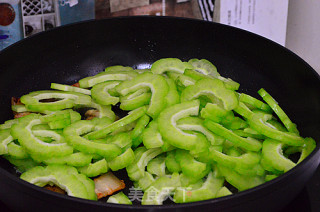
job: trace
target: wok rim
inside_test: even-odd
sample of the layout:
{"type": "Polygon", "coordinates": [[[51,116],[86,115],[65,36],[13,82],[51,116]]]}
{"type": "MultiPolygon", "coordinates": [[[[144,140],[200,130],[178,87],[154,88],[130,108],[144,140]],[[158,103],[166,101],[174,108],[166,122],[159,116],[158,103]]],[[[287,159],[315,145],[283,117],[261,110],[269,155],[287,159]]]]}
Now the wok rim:
{"type": "MultiPolygon", "coordinates": [[[[12,180],[12,183],[22,188],[26,187],[38,193],[37,197],[42,193],[55,197],[57,200],[62,199],[69,201],[72,203],[83,203],[94,206],[118,209],[139,209],[143,210],[148,209],[179,209],[191,206],[196,206],[213,205],[221,202],[225,202],[240,197],[250,196],[252,194],[257,194],[252,196],[252,200],[258,199],[261,195],[264,196],[264,194],[259,194],[259,190],[265,190],[273,184],[279,184],[295,173],[301,173],[308,162],[315,158],[317,155],[320,156],[320,142],[317,142],[316,148],[300,163],[290,170],[282,175],[272,180],[250,189],[226,196],[212,199],[188,203],[176,203],[165,205],[133,205],[115,204],[78,198],[66,195],[59,194],[42,188],[23,180],[1,167],[0,168],[0,174],[12,180]]],[[[259,39],[263,42],[267,42],[271,45],[275,45],[281,48],[281,49],[285,54],[289,54],[296,58],[299,62],[303,63],[306,68],[313,73],[314,77],[320,82],[320,76],[308,63],[295,53],[281,45],[269,39],[254,33],[245,30],[230,26],[224,24],[189,18],[165,16],[123,16],[121,17],[113,17],[97,20],[88,20],[56,27],[55,28],[32,35],[19,41],[0,51],[0,57],[8,51],[17,47],[18,48],[21,43],[30,42],[34,39],[36,39],[40,36],[44,36],[49,33],[53,33],[56,31],[82,24],[89,24],[95,22],[101,22],[125,19],[125,20],[142,19],[151,19],[155,20],[160,19],[165,19],[168,21],[175,19],[183,22],[196,22],[200,24],[216,25],[216,27],[228,28],[248,35],[245,36],[253,36],[259,39]]],[[[243,201],[237,203],[237,205],[243,204],[243,201]]],[[[29,195],[33,195],[30,192],[25,192],[29,195]]],[[[49,201],[44,197],[42,198],[46,201],[49,201]]],[[[50,201],[56,201],[51,199],[50,201]]],[[[317,166],[320,162],[319,160],[317,166]]]]}

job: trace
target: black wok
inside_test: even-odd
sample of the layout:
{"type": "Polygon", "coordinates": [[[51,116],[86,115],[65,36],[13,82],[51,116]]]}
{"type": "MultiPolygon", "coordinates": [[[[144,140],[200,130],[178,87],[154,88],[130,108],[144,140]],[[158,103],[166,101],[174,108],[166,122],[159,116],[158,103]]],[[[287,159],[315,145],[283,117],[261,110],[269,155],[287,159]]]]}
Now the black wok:
{"type": "MultiPolygon", "coordinates": [[[[49,88],[51,82],[73,84],[81,78],[101,72],[106,66],[119,64],[139,68],[145,68],[158,59],[166,57],[175,57],[185,60],[192,58],[205,58],[214,63],[222,76],[229,77],[241,83],[240,90],[257,97],[256,91],[263,87],[274,96],[292,119],[297,124],[302,135],[313,137],[316,141],[320,141],[320,79],[318,74],[306,63],[292,52],[273,42],[248,32],[223,25],[195,20],[163,17],[127,17],[85,22],[57,28],[49,32],[42,33],[23,40],[0,52],[0,123],[12,118],[10,107],[10,97],[19,96],[31,91],[49,88]]],[[[92,211],[141,210],[156,210],[201,211],[205,210],[220,211],[278,211],[295,197],[314,173],[320,161],[319,142],[317,147],[309,157],[295,168],[278,178],[255,188],[233,195],[216,199],[188,204],[156,206],[130,206],[116,205],[84,200],[61,195],[43,189],[23,181],[18,178],[12,166],[2,158],[0,161],[0,200],[16,211],[59,211],[92,211]]]]}

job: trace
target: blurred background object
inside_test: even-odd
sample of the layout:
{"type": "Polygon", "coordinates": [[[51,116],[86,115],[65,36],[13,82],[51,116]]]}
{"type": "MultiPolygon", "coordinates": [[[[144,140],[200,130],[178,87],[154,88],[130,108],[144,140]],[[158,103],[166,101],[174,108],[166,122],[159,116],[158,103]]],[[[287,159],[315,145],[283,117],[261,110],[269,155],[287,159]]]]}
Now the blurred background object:
{"type": "Polygon", "coordinates": [[[202,0],[0,0],[0,50],[25,37],[27,37],[39,32],[49,30],[57,26],[93,19],[102,19],[111,17],[144,15],[161,16],[172,16],[198,19],[206,21],[212,21],[244,29],[260,35],[272,40],[288,48],[297,54],[305,60],[320,74],[320,1],[316,0],[202,0]]]}
{"type": "Polygon", "coordinates": [[[289,3],[288,24],[286,42],[286,47],[297,54],[301,57],[308,63],[320,74],[320,0],[290,0],[289,3]]]}
{"type": "Polygon", "coordinates": [[[285,45],[287,25],[288,9],[288,4],[289,0],[270,0],[266,1],[256,0],[215,0],[216,5],[214,13],[214,21],[250,31],[260,35],[268,38],[284,46],[285,45]]]}
{"type": "Polygon", "coordinates": [[[190,18],[203,19],[201,15],[199,5],[197,0],[119,0],[96,0],[96,19],[100,19],[109,17],[124,16],[145,15],[166,16],[170,16],[183,17],[190,18]]]}
{"type": "Polygon", "coordinates": [[[95,18],[95,1],[93,0],[59,0],[59,6],[61,25],[63,25],[73,23],[81,21],[90,20],[95,18]]]}
{"type": "Polygon", "coordinates": [[[22,31],[20,7],[20,1],[18,0],[0,0],[0,50],[5,48],[10,45],[22,39],[22,31]]]}
{"type": "Polygon", "coordinates": [[[22,25],[25,38],[36,33],[48,30],[60,25],[60,18],[58,5],[56,0],[21,0],[22,25]]]}

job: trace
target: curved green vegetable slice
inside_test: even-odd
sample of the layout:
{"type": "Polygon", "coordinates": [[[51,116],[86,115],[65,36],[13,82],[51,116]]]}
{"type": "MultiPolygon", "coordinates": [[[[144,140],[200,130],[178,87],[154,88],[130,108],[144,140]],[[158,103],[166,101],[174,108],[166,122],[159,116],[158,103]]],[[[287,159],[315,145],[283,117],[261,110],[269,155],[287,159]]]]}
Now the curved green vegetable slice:
{"type": "Polygon", "coordinates": [[[135,182],[137,182],[137,186],[135,186],[141,188],[142,191],[145,191],[155,180],[153,176],[149,172],[145,172],[143,177],[141,178],[137,181],[135,182]]]}
{"type": "Polygon", "coordinates": [[[262,156],[266,164],[280,171],[282,171],[286,172],[294,167],[296,164],[289,159],[284,156],[282,152],[283,143],[270,139],[266,139],[263,143],[262,152],[262,156]]]}
{"type": "Polygon", "coordinates": [[[177,79],[177,78],[182,75],[182,74],[174,72],[167,72],[166,75],[170,78],[168,79],[172,79],[175,83],[177,79]]]}
{"type": "Polygon", "coordinates": [[[87,165],[82,167],[78,167],[78,171],[83,174],[87,176],[88,177],[95,177],[102,174],[107,173],[109,169],[109,167],[106,160],[104,158],[93,163],[91,163],[87,165]]]}
{"type": "Polygon", "coordinates": [[[234,145],[250,151],[258,151],[262,148],[262,144],[258,140],[251,138],[243,138],[239,136],[231,131],[225,128],[219,124],[211,121],[209,120],[205,120],[204,124],[209,130],[218,135],[225,138],[234,144],[234,145]]]}
{"type": "Polygon", "coordinates": [[[125,71],[132,72],[133,70],[133,68],[128,66],[114,65],[116,66],[110,66],[106,68],[105,67],[105,72],[110,72],[108,71],[113,72],[120,72],[125,71]]]}
{"type": "Polygon", "coordinates": [[[160,133],[158,129],[158,124],[156,120],[154,120],[150,122],[147,128],[143,131],[142,138],[144,146],[148,149],[160,147],[164,144],[164,142],[160,133]]]}
{"type": "Polygon", "coordinates": [[[242,175],[233,170],[232,169],[218,164],[217,166],[220,174],[221,172],[222,176],[224,176],[226,181],[232,185],[240,191],[246,190],[257,186],[263,184],[265,181],[263,176],[252,176],[242,175]]]}
{"type": "Polygon", "coordinates": [[[305,144],[302,148],[301,154],[299,159],[297,163],[297,164],[301,162],[315,149],[316,145],[315,139],[307,137],[309,138],[305,138],[305,144]]]}
{"type": "Polygon", "coordinates": [[[5,121],[4,123],[0,125],[0,130],[8,129],[11,128],[12,125],[18,123],[19,122],[19,118],[15,119],[13,119],[5,121]]]}
{"type": "Polygon", "coordinates": [[[227,89],[229,89],[235,91],[239,89],[240,85],[240,84],[236,82],[229,78],[225,78],[221,76],[214,77],[210,75],[205,75],[195,70],[188,69],[190,70],[186,70],[184,74],[192,78],[197,81],[201,79],[211,79],[215,78],[222,81],[227,89]]]}
{"type": "Polygon", "coordinates": [[[280,131],[267,123],[267,120],[272,118],[258,113],[253,113],[253,115],[248,120],[248,122],[251,128],[252,128],[258,132],[268,137],[282,142],[289,145],[296,146],[300,146],[304,145],[304,139],[294,133],[284,132],[280,131]]]}
{"type": "Polygon", "coordinates": [[[165,162],[166,168],[167,168],[169,172],[173,173],[174,172],[178,173],[181,172],[181,168],[180,163],[176,160],[175,155],[175,150],[168,152],[166,157],[165,162]]]}
{"type": "Polygon", "coordinates": [[[193,66],[196,71],[201,73],[205,75],[210,75],[216,78],[217,77],[221,75],[217,72],[217,68],[209,61],[205,59],[200,59],[202,60],[196,59],[191,59],[187,62],[189,63],[193,66]]]}
{"type": "Polygon", "coordinates": [[[172,105],[178,104],[180,101],[180,96],[177,90],[176,84],[175,84],[174,80],[170,79],[171,78],[166,78],[166,79],[168,86],[169,90],[165,98],[166,98],[166,106],[168,107],[172,105]]]}
{"type": "Polygon", "coordinates": [[[2,129],[4,130],[0,130],[0,155],[7,154],[8,152],[8,144],[14,140],[15,139],[11,136],[10,131],[10,129],[2,129]]]}
{"type": "Polygon", "coordinates": [[[77,177],[78,180],[82,182],[85,186],[88,194],[88,199],[93,200],[97,200],[97,196],[95,192],[95,185],[94,181],[89,178],[86,176],[82,174],[78,174],[77,177]]]}
{"type": "Polygon", "coordinates": [[[175,147],[170,144],[165,140],[163,140],[163,146],[162,144],[161,149],[165,152],[166,152],[176,149],[176,147],[175,147]]]}
{"type": "Polygon", "coordinates": [[[150,88],[152,94],[150,103],[147,112],[147,114],[154,118],[162,111],[165,106],[166,102],[166,98],[165,98],[168,92],[168,85],[164,77],[160,75],[156,75],[151,73],[146,72],[146,73],[141,74],[137,77],[132,80],[123,82],[117,86],[115,87],[117,92],[124,96],[136,91],[142,88],[150,88]]]}
{"type": "Polygon", "coordinates": [[[107,201],[107,203],[121,204],[132,205],[132,203],[128,197],[122,192],[120,192],[116,194],[109,197],[107,201]]]}
{"type": "Polygon", "coordinates": [[[97,111],[98,109],[98,116],[96,116],[100,118],[107,117],[113,121],[115,120],[115,114],[112,110],[111,105],[103,105],[97,104],[93,99],[90,103],[86,104],[77,105],[77,108],[83,108],[83,107],[87,108],[87,107],[96,109],[97,111]]]}
{"type": "Polygon", "coordinates": [[[203,74],[193,69],[186,69],[184,73],[185,75],[190,77],[197,81],[201,79],[213,78],[213,77],[206,75],[203,74]]]}
{"type": "Polygon", "coordinates": [[[174,105],[167,108],[160,113],[158,120],[160,134],[167,140],[167,142],[174,146],[182,149],[191,150],[196,146],[198,142],[198,138],[196,135],[183,132],[182,130],[178,128],[176,123],[179,119],[187,117],[193,115],[198,115],[199,111],[199,105],[200,103],[197,99],[192,101],[186,102],[174,105]]]}
{"type": "Polygon", "coordinates": [[[76,149],[82,152],[89,154],[97,154],[110,160],[121,154],[121,148],[119,147],[115,144],[109,144],[99,143],[93,142],[81,136],[82,135],[86,133],[90,132],[94,130],[96,126],[93,121],[85,120],[81,120],[70,125],[64,129],[63,133],[68,143],[69,143],[76,149]]]}
{"type": "Polygon", "coordinates": [[[119,81],[107,81],[105,82],[104,82],[94,85],[91,90],[92,96],[92,97],[98,104],[105,105],[110,105],[110,104],[114,105],[118,103],[119,101],[119,97],[117,97],[110,95],[109,90],[113,88],[119,84],[121,82],[119,81]]]}
{"type": "Polygon", "coordinates": [[[148,124],[150,120],[150,117],[148,115],[144,115],[140,118],[139,118],[137,122],[135,127],[134,128],[131,132],[130,134],[132,138],[132,146],[135,148],[140,145],[140,141],[142,141],[143,140],[138,138],[142,135],[142,134],[148,124]]]}
{"type": "Polygon", "coordinates": [[[241,93],[239,97],[239,101],[240,101],[247,104],[254,106],[256,108],[260,109],[269,113],[272,113],[272,110],[270,106],[255,98],[249,95],[242,93],[241,93]]]}
{"type": "Polygon", "coordinates": [[[288,129],[289,132],[295,133],[298,135],[299,135],[299,131],[297,129],[295,124],[293,123],[292,122],[286,114],[278,104],[272,97],[269,93],[267,93],[262,87],[258,92],[259,94],[267,103],[278,116],[279,118],[287,129],[288,129]]]}
{"type": "Polygon", "coordinates": [[[177,149],[175,155],[176,159],[179,163],[182,171],[184,175],[188,176],[192,178],[196,181],[200,179],[205,176],[208,172],[209,166],[208,164],[197,161],[192,155],[185,150],[177,149]]]}
{"type": "Polygon", "coordinates": [[[152,94],[149,92],[142,93],[139,95],[137,95],[135,93],[141,92],[139,91],[143,89],[141,89],[135,92],[134,93],[137,96],[134,96],[130,94],[126,96],[122,97],[120,97],[120,109],[125,110],[133,110],[143,106],[149,104],[152,97],[152,94]]]}
{"type": "Polygon", "coordinates": [[[218,104],[207,103],[205,107],[202,109],[200,113],[202,118],[207,119],[209,119],[215,122],[219,123],[224,119],[229,116],[233,116],[233,115],[232,111],[228,111],[217,105],[218,104]]]}
{"type": "Polygon", "coordinates": [[[248,127],[248,126],[247,122],[239,117],[238,117],[231,115],[229,116],[227,116],[226,119],[222,120],[221,123],[222,125],[228,129],[232,130],[236,130],[243,129],[247,127],[248,127]]]}
{"type": "Polygon", "coordinates": [[[89,139],[93,139],[92,140],[101,138],[105,137],[110,133],[118,129],[119,128],[129,124],[135,121],[145,114],[146,110],[146,108],[145,107],[141,107],[137,109],[129,112],[127,116],[114,122],[113,123],[101,128],[96,131],[90,133],[85,136],[89,139]]]}
{"type": "Polygon", "coordinates": [[[27,109],[31,111],[35,111],[39,112],[46,111],[56,111],[74,107],[75,106],[79,104],[90,104],[91,100],[91,97],[87,95],[79,93],[67,91],[59,91],[46,90],[42,91],[35,91],[21,97],[20,99],[23,104],[25,104],[27,109]],[[57,99],[57,101],[51,102],[41,102],[41,100],[45,100],[46,99],[57,99]]]}
{"type": "Polygon", "coordinates": [[[277,121],[273,119],[269,119],[271,120],[267,120],[268,125],[271,126],[271,127],[283,132],[288,132],[286,128],[280,123],[277,121]]]}
{"type": "Polygon", "coordinates": [[[244,128],[246,129],[238,130],[233,130],[234,133],[242,137],[246,137],[247,138],[249,137],[257,139],[263,139],[267,138],[265,136],[250,128],[244,128]]]}
{"type": "Polygon", "coordinates": [[[30,157],[26,150],[21,145],[17,144],[14,142],[10,142],[7,146],[8,151],[8,155],[10,155],[10,157],[17,159],[25,159],[30,157]]]}
{"type": "Polygon", "coordinates": [[[135,157],[133,150],[130,148],[128,148],[125,152],[118,156],[114,159],[108,162],[108,164],[111,170],[114,171],[116,171],[125,168],[130,165],[134,161],[135,157]]]}
{"type": "Polygon", "coordinates": [[[151,67],[151,72],[153,72],[155,74],[162,74],[166,72],[173,72],[180,73],[180,74],[184,73],[185,68],[185,64],[179,59],[175,58],[164,58],[154,62],[151,67]]]}
{"type": "Polygon", "coordinates": [[[153,182],[145,192],[143,196],[141,204],[144,205],[162,205],[165,198],[169,196],[176,188],[180,186],[179,175],[180,174],[174,173],[170,176],[162,176],[153,182]]]}
{"type": "Polygon", "coordinates": [[[46,164],[66,164],[66,165],[78,167],[83,166],[90,164],[93,156],[91,155],[80,152],[77,152],[70,155],[65,156],[61,157],[55,157],[49,158],[43,161],[46,164]]]}
{"type": "Polygon", "coordinates": [[[57,142],[48,143],[44,142],[36,137],[33,133],[31,129],[34,125],[41,124],[40,115],[35,114],[31,114],[22,118],[17,124],[13,125],[11,129],[11,133],[14,138],[18,139],[19,143],[33,156],[33,153],[37,158],[41,158],[56,157],[63,156],[71,154],[73,152],[73,148],[64,142],[64,138],[56,132],[47,130],[41,131],[44,133],[43,136],[46,137],[48,136],[53,138],[57,142]]]}
{"type": "Polygon", "coordinates": [[[165,163],[165,157],[163,156],[158,156],[150,161],[147,165],[147,171],[151,174],[158,176],[164,176],[166,174],[165,171],[166,166],[165,163]]]}
{"type": "Polygon", "coordinates": [[[192,78],[188,76],[182,74],[178,76],[176,80],[177,85],[183,87],[188,87],[186,86],[194,85],[196,82],[197,81],[192,78]]]}
{"type": "Polygon", "coordinates": [[[75,111],[74,111],[70,109],[66,109],[68,110],[57,111],[41,117],[40,118],[41,121],[48,124],[50,129],[62,129],[74,122],[80,120],[81,120],[81,115],[75,111]]]}
{"type": "Polygon", "coordinates": [[[224,186],[217,192],[216,197],[216,198],[230,195],[233,193],[226,187],[224,186]]]}
{"type": "Polygon", "coordinates": [[[51,89],[53,89],[63,91],[67,91],[76,92],[88,95],[91,95],[91,91],[86,89],[81,88],[73,86],[61,84],[55,83],[51,83],[51,89]]]}
{"type": "Polygon", "coordinates": [[[129,133],[125,132],[121,132],[121,133],[116,134],[112,136],[111,137],[110,143],[115,144],[119,146],[124,151],[128,149],[132,146],[132,139],[129,133]]]}
{"type": "Polygon", "coordinates": [[[202,79],[198,81],[197,81],[195,85],[192,85],[185,88],[181,94],[181,102],[189,101],[190,100],[195,99],[201,96],[205,96],[209,98],[211,102],[216,104],[228,111],[233,109],[237,107],[238,105],[238,100],[236,95],[235,92],[228,89],[224,86],[223,82],[217,79],[202,79]]]}
{"type": "Polygon", "coordinates": [[[113,81],[117,80],[122,81],[127,80],[131,80],[137,76],[138,75],[136,72],[124,71],[109,71],[105,72],[102,72],[97,74],[97,75],[84,78],[78,81],[81,88],[87,88],[92,87],[97,84],[107,81],[113,81]]]}
{"type": "MultiPolygon", "coordinates": [[[[28,112],[29,111],[26,107],[25,105],[11,105],[12,112],[13,111],[19,113],[24,112],[28,112]]],[[[1,130],[1,126],[0,128],[1,130]]]]}
{"type": "Polygon", "coordinates": [[[259,164],[260,160],[261,159],[260,154],[252,152],[248,152],[239,156],[234,156],[228,155],[211,148],[210,151],[211,156],[212,160],[216,162],[217,163],[234,170],[241,174],[246,174],[252,170],[255,166],[259,164]]]}
{"type": "MultiPolygon", "coordinates": [[[[37,166],[31,169],[22,174],[20,178],[24,180],[41,187],[49,183],[54,184],[66,191],[69,196],[73,196],[75,197],[87,199],[92,198],[88,193],[88,189],[78,178],[78,174],[73,173],[78,173],[75,168],[69,166],[59,165],[50,165],[46,167],[37,166]]],[[[91,179],[85,179],[89,181],[91,179]]]]}
{"type": "Polygon", "coordinates": [[[135,155],[135,159],[133,163],[126,167],[127,172],[130,179],[134,181],[136,181],[143,177],[145,173],[145,168],[150,160],[162,153],[162,152],[161,148],[147,149],[144,147],[139,147],[134,151],[135,155]]]}
{"type": "Polygon", "coordinates": [[[207,177],[207,178],[200,188],[188,190],[184,188],[178,188],[175,192],[174,198],[174,202],[178,203],[182,203],[199,201],[211,199],[216,197],[218,192],[222,187],[224,182],[224,178],[215,176],[214,172],[210,172],[207,177]]]}
{"type": "Polygon", "coordinates": [[[188,62],[183,62],[184,66],[185,64],[185,69],[188,70],[194,70],[194,66],[192,64],[188,62]]]}
{"type": "Polygon", "coordinates": [[[266,175],[265,179],[266,181],[267,182],[272,180],[278,177],[278,175],[270,174],[272,175],[266,175]]]}
{"type": "Polygon", "coordinates": [[[220,81],[224,82],[225,87],[228,89],[235,91],[239,89],[240,85],[238,82],[236,82],[229,78],[225,78],[221,76],[218,76],[217,79],[222,80],[220,81]]]}
{"type": "Polygon", "coordinates": [[[234,111],[243,117],[247,119],[251,118],[253,114],[253,113],[243,102],[239,102],[238,107],[234,109],[234,111]]]}
{"type": "Polygon", "coordinates": [[[200,132],[204,135],[205,135],[207,139],[211,144],[212,145],[221,145],[224,141],[225,139],[213,133],[206,128],[205,128],[203,124],[203,120],[197,117],[185,117],[187,118],[183,118],[177,121],[177,127],[183,130],[195,131],[200,132]]]}

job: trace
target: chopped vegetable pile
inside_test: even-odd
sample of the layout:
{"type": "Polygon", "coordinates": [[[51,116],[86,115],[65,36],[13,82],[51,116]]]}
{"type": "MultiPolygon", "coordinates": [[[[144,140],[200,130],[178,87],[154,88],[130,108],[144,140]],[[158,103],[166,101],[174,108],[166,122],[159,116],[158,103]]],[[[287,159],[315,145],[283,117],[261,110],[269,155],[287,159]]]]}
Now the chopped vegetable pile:
{"type": "Polygon", "coordinates": [[[130,67],[118,66],[107,67],[104,72],[82,79],[74,86],[51,83],[52,90],[35,91],[13,100],[12,108],[16,117],[0,125],[0,154],[16,167],[21,174],[21,179],[36,185],[71,196],[93,200],[108,196],[107,203],[132,204],[133,199],[119,191],[125,188],[125,183],[110,172],[125,169],[135,188],[144,192],[140,200],[142,205],[161,205],[168,197],[176,203],[200,201],[224,196],[258,186],[279,176],[293,168],[310,154],[317,145],[312,138],[304,138],[300,136],[296,126],[266,90],[261,88],[258,92],[263,101],[257,99],[247,94],[238,92],[239,84],[231,79],[222,77],[212,63],[204,59],[194,59],[184,62],[176,58],[164,58],[153,63],[150,70],[135,70],[130,67]],[[129,113],[120,119],[112,109],[118,108],[129,113]],[[88,110],[84,114],[79,112],[84,109],[88,110]]]}

